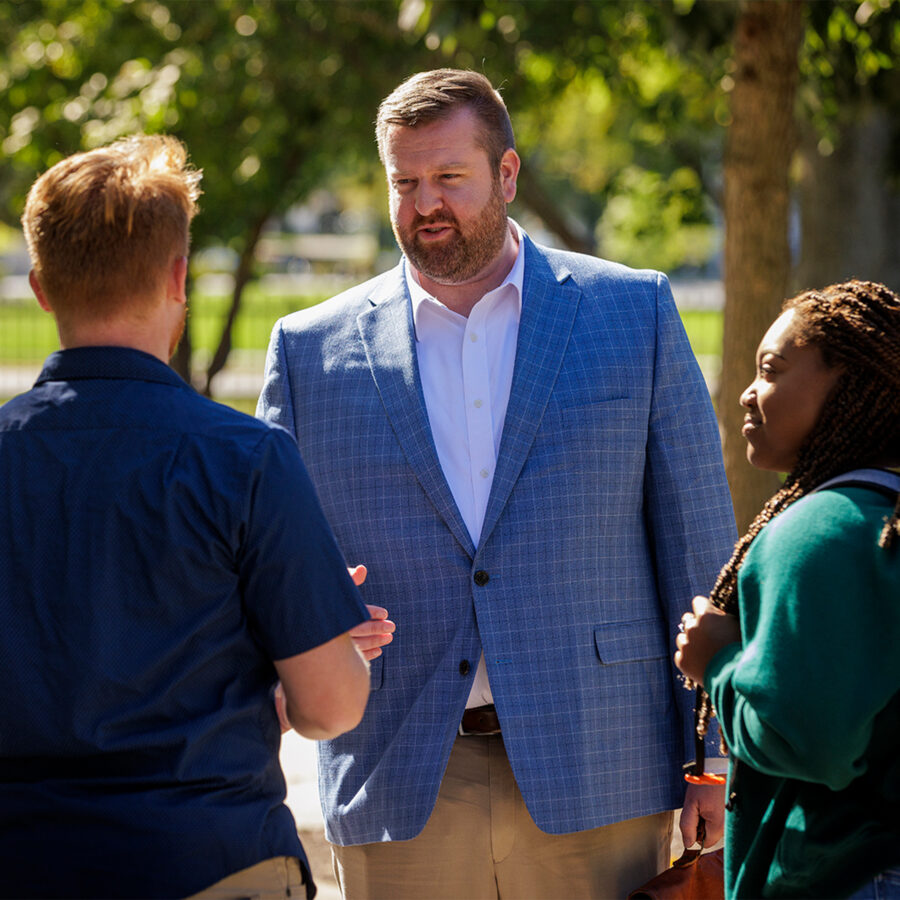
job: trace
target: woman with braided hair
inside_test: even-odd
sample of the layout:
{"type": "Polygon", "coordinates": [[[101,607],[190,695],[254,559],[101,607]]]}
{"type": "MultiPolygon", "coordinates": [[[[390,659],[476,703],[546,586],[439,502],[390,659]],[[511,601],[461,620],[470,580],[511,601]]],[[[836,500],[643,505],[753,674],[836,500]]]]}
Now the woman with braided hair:
{"type": "Polygon", "coordinates": [[[730,756],[725,854],[726,897],[900,897],[900,478],[889,469],[900,466],[900,298],[880,283],[852,281],[802,293],[789,301],[758,347],[756,377],[742,395],[748,460],[757,467],[788,473],[781,489],[764,505],[719,576],[709,598],[696,597],[677,640],[676,664],[698,690],[699,730],[704,731],[713,706],[730,756]]]}

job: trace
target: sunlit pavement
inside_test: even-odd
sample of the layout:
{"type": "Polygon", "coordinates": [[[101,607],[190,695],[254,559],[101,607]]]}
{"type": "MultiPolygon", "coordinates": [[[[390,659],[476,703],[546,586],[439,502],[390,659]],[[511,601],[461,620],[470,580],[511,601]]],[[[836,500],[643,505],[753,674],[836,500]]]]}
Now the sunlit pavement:
{"type": "Polygon", "coordinates": [[[303,844],[310,862],[318,889],[317,900],[340,900],[341,896],[332,873],[329,848],[324,838],[324,826],[319,804],[317,782],[315,742],[304,739],[294,731],[283,734],[280,757],[287,784],[286,803],[292,812],[303,844]]]}

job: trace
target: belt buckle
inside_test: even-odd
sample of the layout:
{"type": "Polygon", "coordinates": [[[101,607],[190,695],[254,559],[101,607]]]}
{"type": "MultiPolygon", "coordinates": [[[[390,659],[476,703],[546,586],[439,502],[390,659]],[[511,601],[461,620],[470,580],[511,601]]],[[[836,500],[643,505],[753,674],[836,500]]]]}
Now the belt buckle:
{"type": "MultiPolygon", "coordinates": [[[[480,736],[482,737],[501,734],[501,728],[494,728],[482,730],[466,730],[463,723],[465,717],[465,713],[470,712],[475,710],[466,710],[458,726],[458,736],[480,736]]],[[[496,711],[494,706],[491,704],[485,707],[485,711],[489,710],[496,721],[496,711]]]]}

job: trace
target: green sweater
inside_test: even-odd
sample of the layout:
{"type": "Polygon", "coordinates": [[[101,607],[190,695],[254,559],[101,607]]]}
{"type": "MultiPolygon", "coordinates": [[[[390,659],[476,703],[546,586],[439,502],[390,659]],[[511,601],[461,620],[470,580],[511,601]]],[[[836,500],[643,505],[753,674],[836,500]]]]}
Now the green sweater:
{"type": "Polygon", "coordinates": [[[725,881],[727,898],[788,897],[845,897],[883,870],[900,863],[900,546],[885,552],[876,542],[891,507],[887,498],[871,489],[842,487],[812,494],[797,502],[763,529],[748,552],[738,579],[742,641],[723,648],[710,662],[704,677],[732,758],[728,789],[735,794],[726,821],[725,881]]]}

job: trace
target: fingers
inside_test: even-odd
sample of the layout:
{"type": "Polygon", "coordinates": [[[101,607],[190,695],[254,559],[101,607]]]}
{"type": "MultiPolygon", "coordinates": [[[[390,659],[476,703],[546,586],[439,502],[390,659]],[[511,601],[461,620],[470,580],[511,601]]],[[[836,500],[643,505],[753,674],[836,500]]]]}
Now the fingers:
{"type": "Polygon", "coordinates": [[[348,567],[348,571],[354,583],[358,586],[363,584],[367,575],[367,567],[361,564],[354,567],[348,567]]]}
{"type": "Polygon", "coordinates": [[[354,639],[361,638],[367,638],[387,637],[384,643],[388,643],[396,629],[396,625],[393,621],[386,619],[371,619],[354,626],[349,632],[354,639]]]}
{"type": "Polygon", "coordinates": [[[711,820],[707,822],[706,831],[706,836],[704,846],[711,847],[720,841],[724,835],[724,814],[715,820],[711,820]]]}
{"type": "Polygon", "coordinates": [[[679,635],[676,639],[676,651],[674,655],[674,661],[677,668],[683,672],[683,664],[684,656],[683,649],[685,640],[683,635],[679,635]]]}
{"type": "Polygon", "coordinates": [[[387,610],[381,607],[370,605],[366,606],[372,618],[356,626],[349,632],[357,648],[367,661],[378,657],[382,653],[381,648],[393,641],[393,633],[396,628],[395,623],[387,618],[387,610]]]}
{"type": "MultiPolygon", "coordinates": [[[[393,641],[393,633],[396,628],[395,623],[388,619],[388,611],[383,607],[365,604],[371,619],[350,629],[349,633],[357,649],[365,659],[369,661],[376,658],[382,654],[381,648],[393,641]]],[[[348,571],[354,583],[359,586],[365,582],[367,575],[367,569],[365,565],[360,565],[348,567],[348,571]]]]}
{"type": "Polygon", "coordinates": [[[680,819],[679,823],[683,844],[686,849],[692,849],[699,843],[698,838],[698,827],[701,821],[696,805],[685,803],[680,819]]]}
{"type": "Polygon", "coordinates": [[[680,824],[683,842],[686,848],[698,842],[708,849],[721,839],[724,831],[725,801],[725,785],[689,785],[687,789],[680,824]],[[705,831],[705,835],[700,832],[701,823],[705,831]]]}
{"type": "Polygon", "coordinates": [[[369,635],[355,635],[351,633],[355,646],[368,661],[382,654],[381,648],[390,643],[393,639],[393,635],[389,633],[384,633],[369,635]]]}

